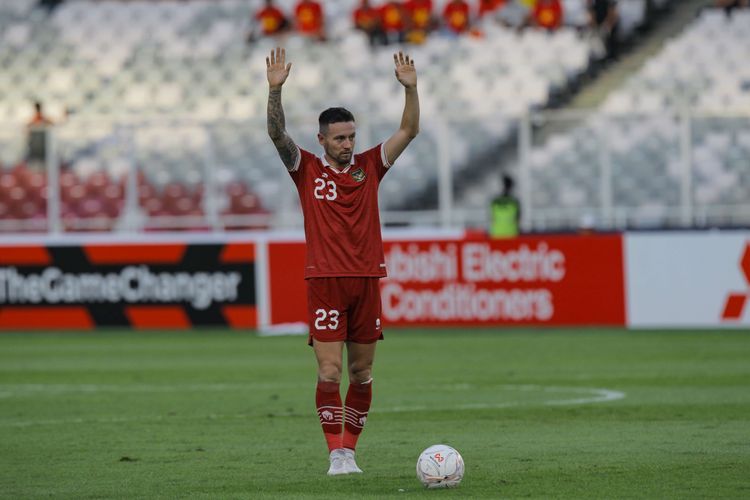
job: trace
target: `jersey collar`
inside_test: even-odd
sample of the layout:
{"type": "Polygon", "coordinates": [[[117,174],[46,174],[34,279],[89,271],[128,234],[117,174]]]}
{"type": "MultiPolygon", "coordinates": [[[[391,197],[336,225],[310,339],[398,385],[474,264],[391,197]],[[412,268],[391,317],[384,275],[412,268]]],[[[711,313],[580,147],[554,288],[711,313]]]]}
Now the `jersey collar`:
{"type": "Polygon", "coordinates": [[[355,161],[355,157],[356,156],[352,155],[352,159],[349,165],[345,169],[341,170],[333,166],[328,162],[325,153],[319,157],[324,167],[329,168],[338,174],[347,173],[354,165],[355,161]]]}

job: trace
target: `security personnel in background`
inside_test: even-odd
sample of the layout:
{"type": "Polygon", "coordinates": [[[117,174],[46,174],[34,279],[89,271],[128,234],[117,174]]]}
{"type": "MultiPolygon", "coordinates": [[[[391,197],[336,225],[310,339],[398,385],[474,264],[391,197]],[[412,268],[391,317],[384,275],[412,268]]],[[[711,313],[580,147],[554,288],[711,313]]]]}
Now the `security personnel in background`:
{"type": "Polygon", "coordinates": [[[489,233],[491,238],[511,238],[519,235],[520,206],[519,201],[513,193],[514,180],[508,175],[503,175],[503,189],[502,194],[494,199],[491,204],[491,224],[489,233]]]}

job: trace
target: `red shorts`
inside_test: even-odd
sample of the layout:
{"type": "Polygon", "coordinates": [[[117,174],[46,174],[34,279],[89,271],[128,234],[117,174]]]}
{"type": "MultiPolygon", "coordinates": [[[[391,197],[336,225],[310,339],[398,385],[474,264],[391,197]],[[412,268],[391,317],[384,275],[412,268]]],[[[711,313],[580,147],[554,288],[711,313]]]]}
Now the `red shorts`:
{"type": "Polygon", "coordinates": [[[382,339],[381,316],[382,304],[378,277],[332,277],[328,278],[312,278],[307,280],[308,314],[310,327],[309,344],[312,345],[313,338],[319,342],[346,341],[365,344],[375,342],[382,339]]]}

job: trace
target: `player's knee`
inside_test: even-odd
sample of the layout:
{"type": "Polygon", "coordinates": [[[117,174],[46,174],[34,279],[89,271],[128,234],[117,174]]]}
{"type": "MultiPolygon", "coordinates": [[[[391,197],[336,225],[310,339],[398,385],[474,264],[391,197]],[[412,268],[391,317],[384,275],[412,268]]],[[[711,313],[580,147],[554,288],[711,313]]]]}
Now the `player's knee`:
{"type": "Polygon", "coordinates": [[[318,380],[326,382],[334,382],[339,383],[341,379],[341,375],[342,369],[340,363],[332,362],[320,362],[318,370],[318,380]]]}
{"type": "Polygon", "coordinates": [[[354,383],[364,383],[371,379],[372,368],[371,365],[360,365],[353,363],[349,368],[349,373],[350,381],[354,383]]]}

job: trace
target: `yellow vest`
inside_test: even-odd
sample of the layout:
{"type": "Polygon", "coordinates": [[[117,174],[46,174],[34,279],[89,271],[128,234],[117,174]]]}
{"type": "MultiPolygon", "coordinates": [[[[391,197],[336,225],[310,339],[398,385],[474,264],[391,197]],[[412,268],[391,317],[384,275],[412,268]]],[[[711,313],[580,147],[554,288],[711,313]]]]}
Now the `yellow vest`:
{"type": "Polygon", "coordinates": [[[502,196],[493,200],[491,207],[491,215],[490,236],[493,238],[508,238],[517,236],[519,233],[518,223],[519,209],[519,203],[515,198],[502,196]]]}

